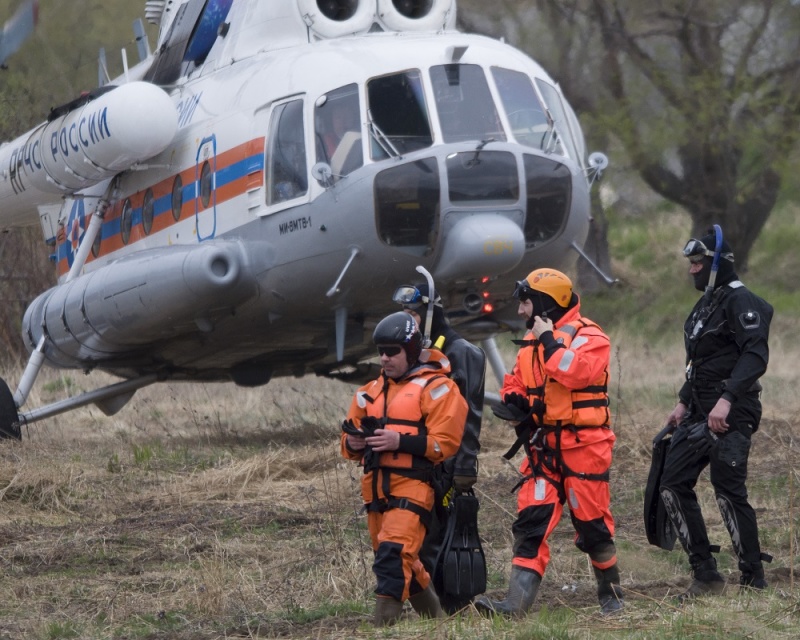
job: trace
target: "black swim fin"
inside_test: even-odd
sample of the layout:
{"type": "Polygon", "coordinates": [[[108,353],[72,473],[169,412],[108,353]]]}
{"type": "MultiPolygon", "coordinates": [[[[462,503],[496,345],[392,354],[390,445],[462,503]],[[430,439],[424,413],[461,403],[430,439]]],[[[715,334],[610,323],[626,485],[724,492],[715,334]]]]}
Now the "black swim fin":
{"type": "Polygon", "coordinates": [[[659,487],[668,450],[671,443],[671,433],[674,427],[668,424],[653,440],[653,445],[651,465],[645,490],[644,507],[644,521],[648,542],[653,545],[666,550],[673,550],[677,534],[668,515],[659,491],[659,487]]]}
{"type": "Polygon", "coordinates": [[[434,574],[434,585],[445,609],[450,613],[464,607],[476,596],[485,592],[487,576],[486,562],[478,531],[478,517],[479,501],[471,491],[467,493],[456,493],[447,509],[447,522],[443,541],[437,559],[434,574]]]}

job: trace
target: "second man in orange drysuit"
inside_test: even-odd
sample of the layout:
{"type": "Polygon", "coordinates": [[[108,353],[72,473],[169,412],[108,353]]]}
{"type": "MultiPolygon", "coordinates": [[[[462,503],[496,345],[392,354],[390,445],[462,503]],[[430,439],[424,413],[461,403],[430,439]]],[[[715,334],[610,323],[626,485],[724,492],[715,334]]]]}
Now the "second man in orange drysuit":
{"type": "Polygon", "coordinates": [[[518,495],[518,516],[513,525],[514,544],[511,576],[506,600],[493,601],[483,596],[474,603],[483,612],[522,616],[530,609],[550,558],[549,537],[561,518],[564,504],[568,503],[578,549],[588,554],[597,580],[597,591],[602,614],[621,610],[623,604],[614,540],[614,522],[610,509],[609,473],[615,436],[611,429],[607,388],[610,356],[610,341],[597,324],[581,316],[579,300],[567,275],[552,269],[537,269],[517,284],[514,295],[519,301],[519,314],[525,319],[528,332],[521,344],[512,374],[506,375],[500,394],[504,404],[495,414],[513,422],[527,454],[520,470],[524,477],[518,495]]]}

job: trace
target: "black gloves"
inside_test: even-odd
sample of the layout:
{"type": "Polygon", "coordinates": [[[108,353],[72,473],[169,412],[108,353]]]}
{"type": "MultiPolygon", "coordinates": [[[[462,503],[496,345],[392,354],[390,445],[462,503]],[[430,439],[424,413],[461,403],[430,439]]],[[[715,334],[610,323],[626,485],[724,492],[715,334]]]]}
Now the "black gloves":
{"type": "Polygon", "coordinates": [[[513,405],[501,404],[491,406],[493,414],[501,420],[519,422],[525,419],[529,415],[528,412],[521,412],[518,408],[513,405]]]}
{"type": "Polygon", "coordinates": [[[380,420],[374,417],[366,416],[361,419],[361,427],[366,437],[370,437],[374,435],[375,430],[383,427],[380,420]]]}
{"type": "Polygon", "coordinates": [[[379,428],[382,428],[381,421],[376,418],[370,416],[366,416],[361,419],[361,429],[357,428],[352,420],[345,420],[342,424],[342,430],[344,433],[358,437],[370,437],[374,435],[374,431],[379,428]]]}
{"type": "Polygon", "coordinates": [[[718,436],[710,430],[706,421],[702,421],[692,425],[687,426],[688,431],[687,441],[690,452],[692,452],[697,459],[706,456],[714,446],[716,446],[719,440],[718,436]]]}
{"type": "Polygon", "coordinates": [[[493,414],[502,420],[520,422],[526,419],[530,413],[530,406],[526,397],[516,393],[505,394],[503,404],[499,405],[492,405],[493,414]]]}
{"type": "Polygon", "coordinates": [[[360,437],[364,437],[364,434],[354,424],[353,420],[348,419],[343,421],[341,427],[342,431],[346,434],[355,436],[360,437]]]}
{"type": "Polygon", "coordinates": [[[527,397],[514,392],[504,396],[504,403],[515,407],[526,414],[529,413],[531,408],[527,397]]]}
{"type": "MultiPolygon", "coordinates": [[[[357,428],[352,420],[345,420],[342,424],[342,431],[347,434],[363,438],[373,436],[375,429],[382,428],[381,421],[374,417],[366,416],[361,419],[361,429],[357,428]]],[[[375,453],[370,445],[366,445],[363,456],[363,464],[365,473],[378,467],[379,454],[375,453]]]]}

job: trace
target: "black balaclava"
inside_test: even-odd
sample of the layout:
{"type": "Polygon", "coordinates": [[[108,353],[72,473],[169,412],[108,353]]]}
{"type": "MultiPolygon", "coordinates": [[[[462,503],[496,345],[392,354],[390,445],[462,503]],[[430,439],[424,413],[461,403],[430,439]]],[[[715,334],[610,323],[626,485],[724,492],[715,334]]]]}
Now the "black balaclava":
{"type": "MultiPolygon", "coordinates": [[[[733,254],[731,247],[723,237],[720,253],[722,254],[720,257],[717,274],[714,285],[714,290],[733,281],[739,279],[734,270],[734,262],[723,257],[722,255],[729,253],[732,258],[733,254]]],[[[705,256],[702,262],[702,269],[696,273],[692,275],[695,288],[699,291],[704,292],[709,282],[713,258],[710,256],[705,256]]],[[[716,244],[716,238],[712,229],[711,232],[699,239],[710,251],[714,251],[716,244]]]]}
{"type": "Polygon", "coordinates": [[[567,311],[575,306],[578,301],[578,296],[573,292],[571,298],[567,307],[561,307],[554,298],[540,291],[533,291],[529,298],[533,304],[533,312],[531,317],[526,322],[526,327],[531,330],[535,321],[536,316],[544,317],[543,314],[555,324],[565,315],[567,311]]]}

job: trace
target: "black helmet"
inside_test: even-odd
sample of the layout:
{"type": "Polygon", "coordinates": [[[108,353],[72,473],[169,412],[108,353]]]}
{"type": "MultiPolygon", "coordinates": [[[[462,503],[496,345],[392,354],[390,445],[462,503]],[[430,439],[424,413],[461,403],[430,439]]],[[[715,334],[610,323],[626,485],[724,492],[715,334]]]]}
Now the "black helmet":
{"type": "Polygon", "coordinates": [[[373,333],[373,342],[377,345],[400,345],[406,353],[409,365],[414,365],[418,360],[422,350],[422,336],[416,323],[411,315],[403,311],[399,311],[389,315],[379,322],[373,333]]]}

